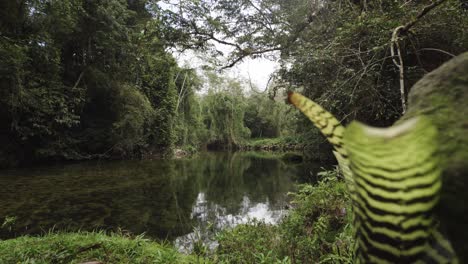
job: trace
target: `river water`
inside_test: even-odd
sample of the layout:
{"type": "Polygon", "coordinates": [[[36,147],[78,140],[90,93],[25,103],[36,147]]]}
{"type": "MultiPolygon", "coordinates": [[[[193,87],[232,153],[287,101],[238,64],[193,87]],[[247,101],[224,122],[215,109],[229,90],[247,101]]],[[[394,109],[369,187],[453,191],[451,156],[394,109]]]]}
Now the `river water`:
{"type": "Polygon", "coordinates": [[[27,234],[39,234],[52,230],[102,230],[114,231],[119,230],[136,234],[144,233],[153,239],[173,241],[181,251],[190,251],[194,239],[211,240],[210,234],[215,231],[254,219],[274,224],[287,213],[288,198],[287,193],[294,190],[296,183],[312,181],[314,173],[321,169],[318,164],[283,159],[283,154],[277,154],[253,152],[207,152],[188,159],[142,161],[98,161],[75,164],[0,171],[0,223],[4,223],[0,230],[0,240],[27,234]]]}

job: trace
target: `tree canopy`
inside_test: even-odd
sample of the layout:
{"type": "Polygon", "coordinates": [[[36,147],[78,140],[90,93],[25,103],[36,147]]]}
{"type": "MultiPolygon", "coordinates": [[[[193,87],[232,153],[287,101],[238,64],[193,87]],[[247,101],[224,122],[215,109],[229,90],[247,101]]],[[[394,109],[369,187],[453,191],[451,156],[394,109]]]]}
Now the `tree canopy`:
{"type": "Polygon", "coordinates": [[[141,155],[142,151],[163,150],[173,144],[173,136],[170,131],[174,112],[175,87],[174,76],[177,66],[164,41],[165,23],[152,14],[158,9],[149,1],[102,0],[98,1],[76,0],[54,1],[28,1],[3,1],[1,9],[0,62],[1,109],[0,118],[1,141],[6,145],[1,156],[9,156],[15,152],[14,159],[79,159],[110,155],[125,156],[141,155]]]}
{"type": "Polygon", "coordinates": [[[318,144],[323,141],[305,120],[288,111],[282,102],[286,90],[297,90],[316,101],[345,121],[357,119],[373,125],[384,126],[391,124],[401,116],[409,89],[416,80],[452,57],[468,49],[468,17],[464,3],[456,0],[422,1],[387,1],[243,0],[239,1],[171,0],[74,0],[52,1],[27,0],[17,1],[9,0],[0,2],[0,141],[4,146],[0,152],[1,166],[48,160],[77,160],[104,157],[111,158],[148,157],[170,153],[173,146],[189,146],[196,148],[216,142],[224,146],[236,145],[252,137],[275,137],[289,135],[302,135],[318,144]],[[281,67],[272,76],[265,93],[259,93],[244,80],[219,74],[218,70],[226,70],[248,58],[278,58],[281,67]],[[173,54],[192,50],[202,53],[207,67],[181,66],[173,54]]]}

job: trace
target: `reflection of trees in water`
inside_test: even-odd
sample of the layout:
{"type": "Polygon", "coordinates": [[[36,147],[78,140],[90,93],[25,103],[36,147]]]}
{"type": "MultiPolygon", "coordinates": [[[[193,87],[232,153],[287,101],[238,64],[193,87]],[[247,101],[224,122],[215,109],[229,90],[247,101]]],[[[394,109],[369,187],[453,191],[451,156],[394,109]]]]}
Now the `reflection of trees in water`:
{"type": "Polygon", "coordinates": [[[213,202],[227,210],[227,213],[237,214],[241,208],[243,199],[247,196],[251,201],[255,203],[268,201],[273,204],[284,200],[284,194],[291,190],[293,186],[292,178],[295,170],[287,165],[276,156],[260,157],[250,153],[240,152],[233,153],[220,153],[213,155],[209,155],[196,164],[203,167],[199,183],[200,191],[206,194],[206,201],[213,202]],[[290,168],[294,171],[289,172],[290,168]]]}
{"type": "MultiPolygon", "coordinates": [[[[27,171],[20,171],[8,177],[0,177],[1,185],[5,186],[4,191],[0,193],[0,220],[7,216],[17,216],[15,230],[20,233],[34,234],[49,230],[49,228],[75,230],[92,230],[96,228],[113,229],[119,227],[137,234],[145,232],[150,236],[159,237],[174,237],[191,231],[192,225],[186,221],[180,221],[179,218],[190,219],[191,205],[196,198],[198,191],[190,184],[189,179],[175,177],[175,164],[166,162],[162,164],[146,162],[111,162],[101,166],[91,165],[76,165],[40,171],[33,175],[19,175],[27,171]]],[[[1,237],[10,237],[16,234],[2,230],[1,237]]]]}
{"type": "Polygon", "coordinates": [[[268,202],[274,204],[283,201],[285,193],[292,189],[292,179],[297,179],[306,167],[301,164],[289,165],[274,156],[260,156],[250,153],[205,153],[196,158],[184,160],[130,161],[80,164],[38,169],[3,171],[0,175],[0,221],[7,216],[16,216],[17,219],[12,232],[0,228],[0,238],[6,238],[21,234],[36,234],[50,229],[89,230],[100,228],[115,230],[119,227],[137,234],[145,232],[150,236],[170,239],[190,232],[195,222],[191,217],[192,209],[200,192],[205,193],[207,202],[215,204],[225,209],[227,214],[238,214],[242,207],[242,202],[247,196],[252,203],[268,202]]]}

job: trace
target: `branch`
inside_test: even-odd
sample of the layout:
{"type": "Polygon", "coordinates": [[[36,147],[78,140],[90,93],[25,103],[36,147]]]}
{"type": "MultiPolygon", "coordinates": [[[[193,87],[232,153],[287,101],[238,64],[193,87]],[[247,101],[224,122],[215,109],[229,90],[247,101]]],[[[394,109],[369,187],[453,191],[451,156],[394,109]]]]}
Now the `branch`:
{"type": "Polygon", "coordinates": [[[213,40],[221,44],[222,44],[234,47],[239,50],[241,51],[243,50],[241,46],[240,46],[236,43],[228,42],[224,40],[218,39],[220,38],[215,37],[213,32],[209,33],[205,32],[201,32],[195,23],[192,20],[192,23],[191,23],[194,30],[193,35],[199,35],[204,36],[209,38],[205,40],[213,40]]]}
{"type": "Polygon", "coordinates": [[[437,0],[429,5],[425,6],[419,14],[414,19],[403,26],[400,26],[394,29],[392,36],[391,43],[391,53],[393,62],[395,66],[399,68],[400,89],[400,93],[402,105],[402,113],[405,114],[407,106],[406,105],[407,102],[406,97],[405,82],[404,63],[401,48],[399,41],[400,35],[406,34],[416,23],[428,13],[436,7],[440,5],[447,0],[437,0]],[[396,61],[395,54],[398,56],[398,62],[396,61]]]}
{"type": "Polygon", "coordinates": [[[418,52],[421,51],[434,51],[442,53],[452,57],[456,57],[457,56],[451,53],[440,49],[432,48],[422,48],[418,50],[418,52]]]}
{"type": "Polygon", "coordinates": [[[219,70],[223,70],[234,67],[237,63],[241,61],[245,58],[254,55],[258,55],[270,52],[276,51],[280,51],[284,48],[278,47],[274,48],[272,48],[261,50],[254,51],[248,52],[244,50],[241,50],[241,54],[233,61],[229,64],[225,66],[224,66],[219,70]]]}
{"type": "MultiPolygon", "coordinates": [[[[243,33],[244,30],[228,28],[227,32],[223,32],[221,36],[216,36],[217,30],[204,27],[196,23],[193,19],[184,21],[185,25],[191,28],[189,35],[198,36],[198,42],[204,44],[211,40],[217,43],[229,46],[235,49],[230,52],[224,65],[220,65],[220,71],[233,67],[247,57],[255,55],[263,54],[274,51],[281,51],[293,45],[300,37],[303,31],[308,28],[315,19],[315,14],[311,13],[306,16],[302,22],[293,27],[282,21],[276,21],[276,17],[272,16],[275,12],[268,8],[268,6],[257,5],[256,1],[247,0],[247,5],[253,9],[254,14],[247,17],[248,21],[256,25],[252,27],[248,27],[247,33],[243,33]],[[263,31],[264,29],[277,43],[255,45],[251,43],[237,43],[235,37],[240,36],[255,36],[255,34],[263,31]],[[280,29],[276,30],[273,26],[277,24],[285,24],[287,29],[282,30],[280,29]]],[[[205,17],[201,13],[200,16],[205,17]]]]}
{"type": "Polygon", "coordinates": [[[239,44],[231,42],[226,41],[215,37],[213,32],[209,33],[205,32],[201,32],[198,28],[193,22],[192,26],[194,30],[193,34],[207,37],[204,41],[212,40],[217,42],[218,43],[234,47],[239,53],[240,53],[238,57],[229,64],[224,66],[220,69],[221,71],[230,68],[234,67],[234,66],[245,58],[253,55],[257,55],[267,53],[269,52],[282,50],[282,48],[278,47],[260,50],[250,51],[247,49],[242,48],[239,44]]]}
{"type": "Polygon", "coordinates": [[[400,94],[402,106],[402,113],[403,115],[406,111],[407,106],[406,101],[405,81],[404,68],[404,63],[402,55],[401,48],[398,38],[398,37],[400,33],[405,28],[402,26],[395,28],[395,30],[393,31],[391,43],[392,43],[391,47],[391,51],[392,59],[395,65],[399,68],[400,86],[400,94]],[[396,61],[395,56],[395,47],[396,47],[398,59],[399,59],[399,62],[396,61]]]}
{"type": "Polygon", "coordinates": [[[248,76],[250,89],[254,92],[258,94],[263,94],[268,91],[269,85],[274,76],[272,73],[269,78],[265,87],[264,91],[257,91],[252,84],[252,82],[251,77],[249,72],[247,72],[248,76]]]}
{"type": "MultiPolygon", "coordinates": [[[[264,12],[258,7],[250,0],[248,0],[249,4],[269,23],[271,23],[270,19],[266,16],[264,12]]],[[[271,26],[264,23],[260,21],[256,21],[269,30],[270,32],[274,33],[274,31],[271,27],[271,26]]],[[[272,13],[270,9],[266,9],[272,13]]]]}
{"type": "Polygon", "coordinates": [[[244,58],[248,56],[249,55],[243,55],[241,56],[240,56],[235,60],[231,62],[231,63],[227,65],[222,67],[220,70],[221,71],[226,69],[231,68],[234,66],[239,62],[243,60],[244,58]]]}
{"type": "Polygon", "coordinates": [[[181,100],[182,94],[184,90],[185,83],[187,78],[187,72],[184,77],[184,78],[181,89],[179,92],[179,93],[177,101],[175,113],[176,112],[177,114],[178,110],[181,100]]]}
{"type": "Polygon", "coordinates": [[[79,76],[73,87],[73,89],[76,89],[82,78],[84,74],[84,71],[82,71],[79,76]]]}
{"type": "Polygon", "coordinates": [[[401,31],[404,33],[408,32],[410,29],[412,27],[423,17],[433,9],[438,6],[445,2],[447,0],[438,0],[429,5],[424,7],[422,11],[416,16],[416,18],[409,22],[405,25],[402,27],[401,31]]]}

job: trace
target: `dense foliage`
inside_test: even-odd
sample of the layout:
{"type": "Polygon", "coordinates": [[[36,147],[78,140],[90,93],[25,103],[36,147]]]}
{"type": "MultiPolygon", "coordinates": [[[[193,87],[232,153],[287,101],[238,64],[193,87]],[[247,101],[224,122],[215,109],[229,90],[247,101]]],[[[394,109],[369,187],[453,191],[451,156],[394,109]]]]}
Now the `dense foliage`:
{"type": "MultiPolygon", "coordinates": [[[[316,6],[316,14],[311,22],[311,26],[304,30],[293,48],[289,48],[283,52],[288,64],[284,64],[281,76],[298,87],[302,87],[304,94],[318,102],[333,113],[346,120],[358,120],[377,126],[387,126],[392,124],[402,113],[399,79],[399,68],[394,64],[393,59],[400,63],[391,53],[392,41],[392,33],[396,27],[412,21],[432,1],[422,1],[407,3],[403,1],[359,1],[360,5],[353,5],[346,1],[329,1],[324,7],[316,6]]],[[[405,96],[411,86],[425,74],[439,66],[444,62],[468,49],[468,41],[466,33],[468,29],[468,17],[457,1],[447,1],[424,17],[407,32],[401,33],[397,39],[401,48],[404,70],[405,96]]]]}
{"type": "MultiPolygon", "coordinates": [[[[376,126],[387,126],[396,121],[403,111],[402,103],[413,84],[425,74],[439,66],[444,62],[468,49],[468,17],[464,1],[451,0],[441,1],[365,1],[349,1],[345,0],[329,1],[296,0],[292,1],[269,0],[213,1],[200,1],[185,0],[176,2],[168,0],[179,12],[172,13],[173,24],[188,36],[195,36],[183,47],[201,46],[216,55],[224,55],[223,49],[217,51],[219,46],[227,47],[230,52],[218,63],[224,68],[232,67],[247,57],[278,57],[282,68],[275,74],[269,91],[270,95],[279,95],[283,87],[298,90],[320,104],[346,122],[356,119],[376,126]],[[398,26],[405,28],[393,34],[398,26]]],[[[308,121],[301,117],[297,132],[304,134],[317,145],[322,141],[308,121]]],[[[260,134],[256,128],[255,134],[260,134]]]]}
{"type": "Polygon", "coordinates": [[[2,1],[0,24],[0,141],[4,147],[0,152],[1,165],[50,160],[74,160],[101,157],[148,157],[170,153],[174,145],[194,150],[204,146],[234,148],[244,144],[250,138],[292,136],[304,139],[311,144],[309,152],[323,152],[322,139],[312,127],[283,104],[284,88],[300,90],[345,121],[357,119],[381,127],[392,123],[402,114],[402,101],[411,85],[424,74],[455,55],[467,50],[468,17],[463,5],[454,0],[440,1],[440,5],[423,16],[408,29],[392,37],[395,28],[413,21],[431,1],[414,2],[324,1],[297,0],[293,1],[262,0],[224,1],[79,0],[49,1],[2,1]],[[213,72],[178,66],[171,50],[195,49],[211,56],[206,62],[217,62],[226,69],[248,57],[279,56],[281,69],[275,74],[267,93],[247,92],[247,82],[213,72]],[[396,55],[392,55],[391,48],[397,46],[401,54],[404,90],[400,91],[400,68],[395,65],[396,55]],[[218,50],[220,44],[228,48],[227,61],[212,60],[225,53],[218,50]]]}
{"type": "Polygon", "coordinates": [[[119,158],[145,157],[169,153],[174,145],[189,147],[195,149],[208,144],[231,148],[250,137],[250,127],[257,136],[276,136],[280,133],[274,121],[278,119],[278,111],[274,112],[272,118],[257,113],[256,100],[251,100],[249,109],[242,82],[210,72],[200,74],[193,69],[179,67],[167,49],[177,41],[177,34],[168,23],[167,18],[154,1],[135,1],[113,0],[92,1],[80,0],[52,1],[32,1],[6,1],[1,3],[0,65],[1,107],[0,114],[0,141],[3,147],[0,153],[0,162],[2,166],[52,160],[76,160],[106,157],[119,158]],[[196,92],[204,87],[206,92],[201,96],[196,92]],[[248,116],[244,125],[244,116],[247,111],[248,116]]]}
{"type": "Polygon", "coordinates": [[[177,66],[171,55],[166,52],[166,44],[160,40],[164,34],[165,27],[163,22],[151,16],[159,10],[146,1],[103,0],[99,1],[74,0],[58,1],[32,1],[2,1],[0,21],[0,84],[1,88],[0,137],[3,146],[0,156],[2,163],[10,163],[51,159],[83,159],[104,156],[119,156],[130,157],[155,151],[162,152],[174,143],[172,128],[176,95],[174,76],[177,66]]]}
{"type": "Polygon", "coordinates": [[[176,145],[189,150],[207,147],[213,149],[234,149],[246,147],[250,147],[250,139],[275,138],[294,135],[295,131],[295,111],[286,105],[284,99],[271,100],[267,94],[253,94],[246,91],[247,84],[245,80],[234,78],[208,70],[201,72],[187,69],[180,73],[185,75],[178,78],[177,86],[178,92],[177,114],[175,132],[177,138],[176,145]]]}

